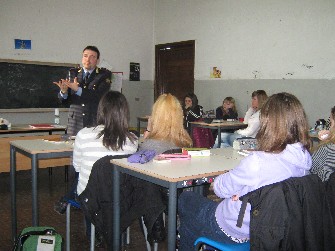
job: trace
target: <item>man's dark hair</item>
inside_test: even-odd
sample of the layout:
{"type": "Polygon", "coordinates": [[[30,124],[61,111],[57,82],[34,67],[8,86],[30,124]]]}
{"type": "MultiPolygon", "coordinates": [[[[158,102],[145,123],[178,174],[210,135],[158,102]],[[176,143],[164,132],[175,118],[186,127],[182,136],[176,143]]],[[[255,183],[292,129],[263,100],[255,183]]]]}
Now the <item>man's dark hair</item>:
{"type": "Polygon", "coordinates": [[[84,52],[86,50],[91,50],[97,53],[97,59],[101,58],[100,57],[100,52],[96,46],[94,46],[88,45],[90,46],[86,46],[83,51],[84,52]]]}

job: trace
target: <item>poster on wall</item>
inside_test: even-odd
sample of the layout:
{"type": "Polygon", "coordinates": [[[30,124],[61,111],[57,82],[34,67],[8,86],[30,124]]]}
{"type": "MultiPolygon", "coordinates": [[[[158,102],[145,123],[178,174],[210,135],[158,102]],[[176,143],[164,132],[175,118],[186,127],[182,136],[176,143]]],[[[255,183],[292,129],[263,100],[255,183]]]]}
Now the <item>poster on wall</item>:
{"type": "Polygon", "coordinates": [[[214,67],[210,67],[210,78],[221,78],[222,68],[223,67],[219,67],[215,66],[214,67]]]}
{"type": "Polygon", "coordinates": [[[31,50],[31,40],[30,40],[14,39],[14,43],[15,49],[22,49],[31,50]]]}
{"type": "Polygon", "coordinates": [[[112,79],[111,90],[115,91],[122,92],[122,84],[123,76],[123,72],[112,72],[112,79]]]}
{"type": "Polygon", "coordinates": [[[130,62],[130,66],[129,79],[131,81],[140,81],[140,63],[138,63],[130,62]]]}

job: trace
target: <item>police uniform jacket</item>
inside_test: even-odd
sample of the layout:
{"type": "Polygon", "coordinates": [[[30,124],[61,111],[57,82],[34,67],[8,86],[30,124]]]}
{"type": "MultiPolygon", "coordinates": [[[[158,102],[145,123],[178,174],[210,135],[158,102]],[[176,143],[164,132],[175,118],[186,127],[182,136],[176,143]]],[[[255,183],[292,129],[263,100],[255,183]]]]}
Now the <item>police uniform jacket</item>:
{"type": "Polygon", "coordinates": [[[111,72],[106,69],[97,67],[95,70],[94,69],[85,83],[84,78],[84,72],[83,68],[75,68],[70,70],[71,77],[77,77],[77,81],[82,89],[82,93],[81,96],[76,95],[74,91],[69,89],[68,95],[68,99],[64,99],[59,93],[59,100],[64,104],[70,104],[68,119],[68,134],[76,135],[78,131],[84,127],[89,127],[96,126],[96,122],[97,110],[99,102],[101,98],[104,94],[110,90],[111,80],[111,72]]]}

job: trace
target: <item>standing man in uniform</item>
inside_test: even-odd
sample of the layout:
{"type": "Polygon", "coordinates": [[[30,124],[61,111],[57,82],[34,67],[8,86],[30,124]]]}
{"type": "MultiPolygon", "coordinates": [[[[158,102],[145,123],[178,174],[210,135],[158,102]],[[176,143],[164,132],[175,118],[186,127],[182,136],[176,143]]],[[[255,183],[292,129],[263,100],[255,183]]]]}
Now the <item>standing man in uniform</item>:
{"type": "MultiPolygon", "coordinates": [[[[92,127],[96,126],[97,109],[100,100],[103,95],[110,90],[111,82],[111,73],[109,70],[102,68],[98,68],[97,65],[99,63],[100,53],[96,46],[88,46],[84,48],[82,56],[82,67],[70,69],[68,79],[62,79],[58,82],[54,82],[60,89],[58,96],[60,100],[63,104],[70,104],[68,116],[67,134],[74,137],[83,127],[92,127]]],[[[54,208],[58,213],[63,214],[66,209],[68,199],[75,199],[78,179],[78,173],[76,173],[74,181],[68,193],[55,203],[54,208]]]]}
{"type": "Polygon", "coordinates": [[[103,95],[110,90],[111,80],[111,73],[109,70],[102,68],[98,68],[97,65],[99,63],[100,53],[96,46],[88,46],[84,48],[82,56],[82,67],[74,68],[69,71],[69,78],[65,80],[63,78],[58,82],[54,82],[60,89],[58,96],[60,100],[63,104],[70,104],[70,107],[68,117],[67,134],[74,136],[76,135],[78,131],[85,127],[89,127],[96,126],[97,107],[100,100],[103,95]]]}

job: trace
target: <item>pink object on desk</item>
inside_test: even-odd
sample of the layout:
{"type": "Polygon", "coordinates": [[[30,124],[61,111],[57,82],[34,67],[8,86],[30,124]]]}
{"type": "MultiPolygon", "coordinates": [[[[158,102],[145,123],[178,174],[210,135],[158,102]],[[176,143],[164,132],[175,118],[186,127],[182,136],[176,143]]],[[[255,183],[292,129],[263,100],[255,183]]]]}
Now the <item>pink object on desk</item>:
{"type": "Polygon", "coordinates": [[[29,127],[32,128],[54,128],[54,126],[50,124],[30,124],[29,127]]]}
{"type": "Polygon", "coordinates": [[[182,154],[160,154],[156,157],[159,159],[177,160],[187,160],[191,159],[191,156],[190,155],[182,154]]]}

